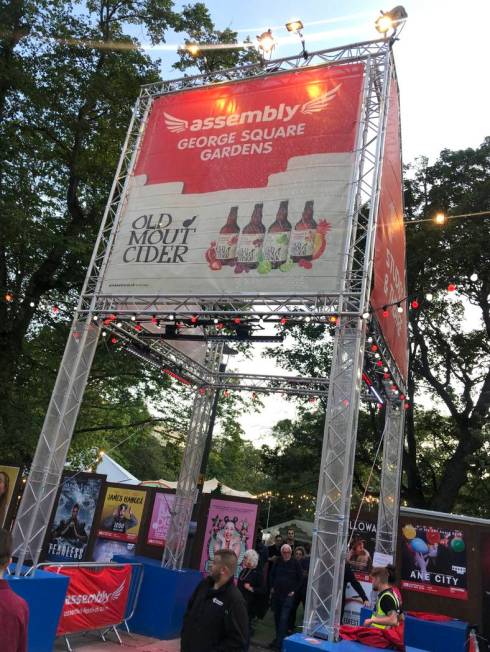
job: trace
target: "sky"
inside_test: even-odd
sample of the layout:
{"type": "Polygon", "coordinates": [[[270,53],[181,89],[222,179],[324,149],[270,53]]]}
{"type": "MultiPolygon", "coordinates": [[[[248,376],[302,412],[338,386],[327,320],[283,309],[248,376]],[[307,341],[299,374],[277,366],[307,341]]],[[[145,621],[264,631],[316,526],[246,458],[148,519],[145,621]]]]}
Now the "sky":
{"type": "MultiPolygon", "coordinates": [[[[443,148],[458,149],[478,146],[490,132],[489,38],[490,0],[468,0],[464,3],[453,0],[408,0],[403,3],[408,13],[408,19],[394,50],[401,96],[401,119],[404,163],[409,163],[419,156],[426,156],[433,162],[443,148]]],[[[218,29],[229,27],[239,32],[239,38],[252,37],[270,28],[279,42],[274,56],[281,57],[296,54],[299,50],[299,41],[288,35],[283,25],[289,20],[299,18],[303,21],[307,50],[312,51],[377,38],[374,23],[380,9],[389,10],[393,5],[383,6],[379,0],[304,0],[300,3],[287,0],[265,2],[261,0],[208,0],[206,4],[218,29]]],[[[294,404],[275,396],[266,399],[263,412],[242,416],[245,436],[258,445],[274,442],[269,435],[274,424],[280,419],[295,416],[294,404]]],[[[147,49],[152,57],[161,59],[163,78],[171,78],[181,75],[171,67],[178,57],[173,47],[181,42],[181,36],[169,33],[165,49],[147,49]]],[[[269,361],[261,363],[261,352],[258,346],[253,360],[234,359],[230,367],[243,372],[255,372],[259,363],[262,371],[280,373],[269,361]]]]}

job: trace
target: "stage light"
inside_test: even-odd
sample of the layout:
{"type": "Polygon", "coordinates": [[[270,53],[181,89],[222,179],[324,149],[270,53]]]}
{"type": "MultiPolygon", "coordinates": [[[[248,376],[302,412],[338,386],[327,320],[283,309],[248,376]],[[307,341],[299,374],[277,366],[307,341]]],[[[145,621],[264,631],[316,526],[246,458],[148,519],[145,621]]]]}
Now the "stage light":
{"type": "Polygon", "coordinates": [[[447,223],[448,219],[447,215],[441,212],[440,212],[435,215],[433,219],[434,223],[441,226],[447,223]]]}
{"type": "Polygon", "coordinates": [[[200,51],[199,45],[195,43],[190,43],[192,44],[186,44],[183,49],[187,51],[190,55],[195,57],[199,55],[200,51]]]}
{"type": "Polygon", "coordinates": [[[470,277],[470,279],[473,283],[474,282],[478,280],[478,275],[477,273],[473,273],[470,277]]]}
{"type": "Polygon", "coordinates": [[[399,5],[387,12],[381,11],[381,15],[377,19],[375,23],[376,30],[382,34],[386,35],[391,29],[395,33],[399,25],[406,20],[408,14],[403,6],[399,5]]]}
{"type": "Polygon", "coordinates": [[[301,20],[293,20],[288,22],[285,26],[288,32],[297,33],[304,28],[304,26],[301,20]]]}
{"type": "Polygon", "coordinates": [[[256,37],[258,42],[258,48],[264,53],[262,54],[270,55],[275,47],[276,43],[273,37],[271,29],[269,29],[256,37]]]}

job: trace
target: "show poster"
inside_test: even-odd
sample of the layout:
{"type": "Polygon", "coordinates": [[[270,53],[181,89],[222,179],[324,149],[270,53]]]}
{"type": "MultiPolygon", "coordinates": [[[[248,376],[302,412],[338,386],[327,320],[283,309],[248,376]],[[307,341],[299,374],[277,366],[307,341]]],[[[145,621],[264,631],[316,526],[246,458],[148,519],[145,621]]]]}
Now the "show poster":
{"type": "MultiPolygon", "coordinates": [[[[355,516],[349,521],[349,544],[346,557],[346,561],[351,567],[356,578],[360,583],[368,599],[371,597],[372,587],[370,576],[375,548],[376,532],[376,522],[370,520],[364,516],[359,517],[356,521],[355,516]]],[[[360,625],[360,612],[364,602],[349,583],[345,588],[345,602],[342,623],[349,625],[360,625]]]]}
{"type": "Polygon", "coordinates": [[[402,555],[401,588],[407,590],[421,592],[439,596],[463,600],[468,600],[467,581],[467,555],[464,534],[461,530],[444,527],[423,525],[415,523],[407,523],[402,528],[402,555]]]}
{"type": "Polygon", "coordinates": [[[208,573],[212,562],[217,552],[223,549],[233,550],[238,557],[237,578],[241,570],[241,564],[246,550],[253,547],[255,527],[257,518],[257,504],[225,500],[211,499],[207,519],[204,544],[201,559],[200,568],[202,572],[208,573]]]}
{"type": "Polygon", "coordinates": [[[54,518],[51,524],[47,548],[46,560],[55,562],[72,561],[87,561],[87,549],[105,476],[81,473],[71,476],[63,476],[55,508],[54,518]]]}
{"type": "Polygon", "coordinates": [[[126,557],[135,555],[136,547],[135,543],[128,543],[109,539],[97,538],[94,547],[92,556],[94,562],[107,563],[111,562],[114,556],[119,555],[123,555],[126,557]]]}
{"type": "Polygon", "coordinates": [[[402,377],[406,380],[408,371],[408,340],[407,319],[408,307],[406,301],[407,294],[406,275],[406,252],[403,195],[399,99],[396,79],[392,79],[390,84],[387,123],[381,178],[378,219],[375,243],[374,268],[374,282],[371,297],[371,305],[378,319],[382,333],[402,377]],[[387,306],[388,316],[384,318],[381,313],[383,306],[387,306]],[[404,310],[400,313],[397,305],[400,301],[404,310]]]}
{"type": "Polygon", "coordinates": [[[147,544],[163,547],[165,546],[167,536],[170,524],[171,514],[175,499],[175,494],[160,492],[156,492],[153,507],[147,538],[147,544]]]}
{"type": "Polygon", "coordinates": [[[131,489],[123,487],[108,485],[106,489],[98,535],[99,537],[129,542],[136,542],[138,538],[141,523],[147,494],[146,490],[131,489]]]}
{"type": "Polygon", "coordinates": [[[3,465],[0,465],[0,527],[3,527],[6,521],[12,502],[19,477],[20,471],[20,467],[15,467],[3,465]]]}
{"type": "Polygon", "coordinates": [[[482,600],[482,621],[484,626],[483,635],[490,641],[490,620],[489,616],[490,612],[490,532],[485,532],[481,534],[480,545],[481,564],[482,600]]]}
{"type": "Polygon", "coordinates": [[[258,78],[174,92],[154,98],[103,279],[102,293],[113,295],[235,295],[244,291],[259,294],[318,292],[323,294],[340,290],[348,226],[347,214],[351,194],[365,70],[362,62],[301,69],[258,78]]]}

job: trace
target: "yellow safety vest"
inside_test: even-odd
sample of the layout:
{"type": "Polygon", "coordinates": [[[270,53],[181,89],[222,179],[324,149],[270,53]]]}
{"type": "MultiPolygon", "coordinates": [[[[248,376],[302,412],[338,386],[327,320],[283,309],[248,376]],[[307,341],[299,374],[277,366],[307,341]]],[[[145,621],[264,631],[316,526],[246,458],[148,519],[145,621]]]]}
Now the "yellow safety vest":
{"type": "MultiPolygon", "coordinates": [[[[392,597],[394,602],[396,606],[396,611],[399,612],[401,606],[399,600],[397,596],[394,592],[389,589],[387,589],[378,597],[376,602],[373,615],[383,617],[389,615],[382,610],[380,605],[382,597],[388,594],[392,597]]],[[[371,626],[381,629],[386,629],[390,627],[389,625],[374,623],[372,621],[371,626]]]]}

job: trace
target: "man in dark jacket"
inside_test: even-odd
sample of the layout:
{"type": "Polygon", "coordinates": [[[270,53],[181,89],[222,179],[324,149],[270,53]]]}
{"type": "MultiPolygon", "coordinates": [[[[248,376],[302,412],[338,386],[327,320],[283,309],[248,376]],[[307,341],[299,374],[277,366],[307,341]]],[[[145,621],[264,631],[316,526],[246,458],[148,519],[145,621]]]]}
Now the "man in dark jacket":
{"type": "Polygon", "coordinates": [[[201,582],[195,590],[190,600],[185,614],[181,638],[181,652],[245,652],[248,638],[248,618],[245,602],[239,590],[234,584],[234,577],[237,566],[237,558],[233,550],[218,550],[215,555],[210,571],[210,576],[201,582]]]}
{"type": "Polygon", "coordinates": [[[281,558],[276,561],[271,570],[271,606],[275,619],[276,637],[269,647],[274,649],[281,650],[283,639],[287,636],[288,624],[291,610],[293,607],[295,593],[300,590],[303,579],[303,572],[300,564],[296,559],[292,558],[292,551],[290,545],[284,544],[281,548],[281,558]]]}

